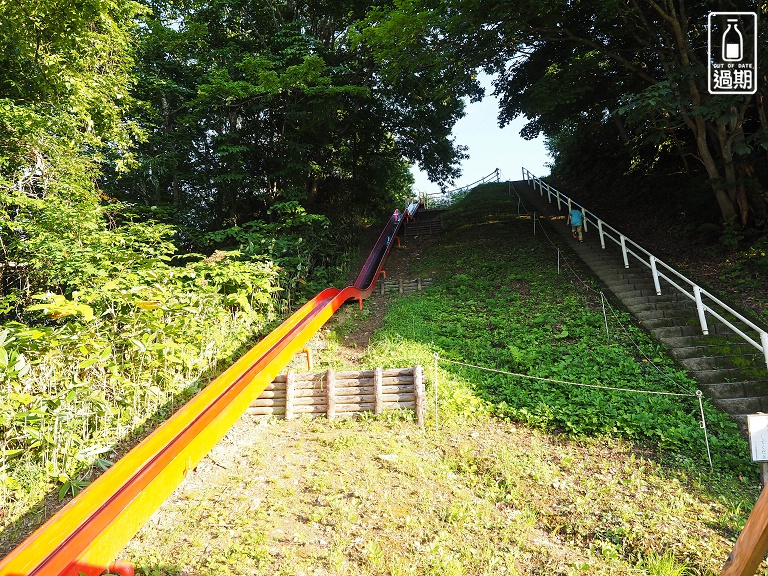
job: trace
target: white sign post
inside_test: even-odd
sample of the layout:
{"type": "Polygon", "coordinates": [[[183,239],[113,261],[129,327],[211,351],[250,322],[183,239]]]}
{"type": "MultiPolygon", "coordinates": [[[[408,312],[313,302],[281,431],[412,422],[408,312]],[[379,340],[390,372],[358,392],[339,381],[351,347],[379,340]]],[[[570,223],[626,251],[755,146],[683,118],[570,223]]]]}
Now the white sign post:
{"type": "Polygon", "coordinates": [[[768,414],[755,414],[747,416],[748,426],[748,431],[752,461],[761,463],[761,474],[764,486],[768,480],[768,414]]]}

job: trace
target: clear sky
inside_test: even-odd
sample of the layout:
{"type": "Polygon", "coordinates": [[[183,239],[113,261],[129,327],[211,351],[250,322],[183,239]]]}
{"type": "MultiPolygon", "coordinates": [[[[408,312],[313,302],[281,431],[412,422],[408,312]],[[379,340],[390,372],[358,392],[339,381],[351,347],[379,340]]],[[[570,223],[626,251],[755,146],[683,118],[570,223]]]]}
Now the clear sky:
{"type": "MultiPolygon", "coordinates": [[[[461,163],[462,175],[456,182],[456,188],[471,183],[499,168],[502,180],[522,180],[522,167],[526,168],[538,177],[549,175],[549,170],[545,165],[552,160],[546,152],[543,136],[531,141],[525,140],[518,134],[527,121],[521,117],[501,130],[498,126],[498,101],[491,95],[492,89],[489,76],[481,76],[481,82],[487,91],[483,101],[467,105],[466,114],[455,126],[453,132],[457,144],[467,146],[469,157],[461,163]]],[[[412,171],[415,178],[414,190],[418,192],[438,192],[438,187],[430,181],[425,173],[413,166],[412,171]]]]}

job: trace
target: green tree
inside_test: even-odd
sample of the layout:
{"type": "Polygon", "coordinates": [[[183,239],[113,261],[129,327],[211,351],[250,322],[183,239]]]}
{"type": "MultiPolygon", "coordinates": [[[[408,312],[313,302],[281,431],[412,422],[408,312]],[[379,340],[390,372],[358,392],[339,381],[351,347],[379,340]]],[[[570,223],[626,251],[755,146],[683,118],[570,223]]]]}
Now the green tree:
{"type": "MultiPolygon", "coordinates": [[[[596,123],[615,126],[617,145],[653,142],[679,156],[688,169],[689,158],[697,160],[703,168],[725,223],[764,221],[766,195],[753,192],[757,184],[752,177],[755,147],[766,147],[766,120],[762,92],[758,100],[749,96],[716,96],[708,95],[706,69],[707,13],[714,8],[705,2],[638,0],[620,3],[609,0],[556,1],[544,3],[534,0],[513,4],[472,0],[455,0],[443,4],[442,9],[449,16],[442,34],[463,44],[463,54],[499,74],[495,87],[502,100],[501,123],[523,114],[531,120],[522,133],[529,138],[541,132],[556,139],[561,131],[590,130],[589,124],[596,123]]],[[[716,6],[718,10],[738,9],[727,1],[716,6]]],[[[638,159],[653,165],[655,153],[649,158],[638,159]]],[[[765,24],[761,24],[760,36],[765,36],[765,24]]]]}
{"type": "Polygon", "coordinates": [[[123,114],[130,101],[131,65],[131,35],[136,17],[142,10],[139,4],[125,0],[106,1],[92,0],[65,5],[45,0],[1,1],[0,43],[4,48],[0,56],[0,246],[6,279],[12,267],[23,269],[30,287],[40,286],[78,265],[69,258],[73,251],[87,242],[86,238],[102,225],[98,181],[101,166],[111,162],[117,170],[124,170],[131,161],[130,150],[132,142],[140,135],[135,126],[124,121],[123,114]]]}
{"type": "Polygon", "coordinates": [[[462,95],[475,90],[474,71],[452,65],[433,38],[430,18],[416,19],[404,31],[401,11],[392,7],[378,8],[365,1],[289,3],[274,5],[269,2],[217,2],[194,0],[180,3],[156,2],[141,31],[135,97],[148,105],[135,108],[134,117],[151,135],[139,150],[140,168],[114,188],[116,196],[135,201],[173,205],[196,228],[209,229],[267,216],[266,211],[275,202],[297,200],[322,211],[334,211],[355,206],[366,212],[401,199],[409,191],[408,163],[417,162],[437,180],[448,181],[455,176],[462,151],[450,139],[451,126],[463,113],[462,95]],[[413,60],[399,53],[412,36],[421,36],[421,47],[413,60]]]}

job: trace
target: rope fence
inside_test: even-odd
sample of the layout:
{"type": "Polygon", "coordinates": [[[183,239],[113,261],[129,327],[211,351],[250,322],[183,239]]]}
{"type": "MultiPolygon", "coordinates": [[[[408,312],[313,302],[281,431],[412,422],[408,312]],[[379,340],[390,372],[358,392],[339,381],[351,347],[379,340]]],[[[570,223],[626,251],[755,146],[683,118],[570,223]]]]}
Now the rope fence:
{"type": "MultiPolygon", "coordinates": [[[[551,246],[556,250],[558,273],[564,269],[589,292],[600,299],[607,340],[611,340],[608,309],[610,316],[641,357],[665,379],[684,392],[673,392],[625,388],[561,380],[518,373],[442,358],[435,352],[434,357],[434,415],[435,427],[439,426],[438,390],[439,386],[439,363],[455,365],[496,374],[569,386],[622,393],[651,395],[681,398],[695,398],[698,404],[700,417],[698,424],[703,433],[710,469],[713,469],[713,464],[703,403],[703,394],[701,390],[689,391],[679,382],[666,372],[645,353],[632,335],[626,323],[622,320],[618,311],[610,303],[602,290],[595,289],[590,281],[582,277],[558,244],[550,235],[544,226],[536,226],[538,218],[536,212],[531,213],[512,182],[507,179],[509,186],[508,193],[517,195],[517,208],[519,216],[527,216],[532,218],[534,235],[540,230],[551,246]]],[[[495,174],[497,181],[504,174],[497,170],[495,174]]]]}
{"type": "MultiPolygon", "coordinates": [[[[588,291],[600,298],[603,311],[607,337],[610,341],[610,333],[606,309],[610,310],[612,316],[624,334],[629,340],[637,351],[647,362],[651,366],[662,376],[677,387],[685,391],[685,387],[673,378],[652,360],[640,347],[632,336],[625,323],[621,319],[615,307],[611,305],[602,290],[597,290],[575,270],[570,261],[551,237],[544,226],[539,226],[539,228],[552,247],[557,251],[558,257],[558,271],[560,267],[561,260],[575,279],[588,291]]],[[[534,234],[535,232],[536,212],[531,213],[526,206],[513,184],[510,181],[510,188],[518,196],[518,211],[521,206],[526,215],[533,217],[534,223],[534,234]]]]}
{"type": "Polygon", "coordinates": [[[530,375],[481,366],[458,361],[441,358],[438,353],[434,353],[435,367],[434,383],[435,387],[435,424],[438,425],[438,410],[437,403],[439,382],[438,377],[438,365],[441,363],[456,365],[487,372],[526,379],[584,388],[621,392],[626,393],[691,398],[697,398],[701,418],[699,425],[703,432],[710,469],[713,469],[713,465],[703,404],[703,394],[699,389],[694,393],[683,393],[624,388],[615,387],[597,384],[589,384],[530,375]]]}

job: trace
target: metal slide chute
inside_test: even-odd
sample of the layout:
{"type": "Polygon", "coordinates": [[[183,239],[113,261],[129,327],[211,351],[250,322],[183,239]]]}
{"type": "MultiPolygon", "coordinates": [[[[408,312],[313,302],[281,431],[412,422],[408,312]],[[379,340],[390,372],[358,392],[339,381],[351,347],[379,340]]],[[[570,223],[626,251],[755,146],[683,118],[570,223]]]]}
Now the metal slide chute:
{"type": "Polygon", "coordinates": [[[329,288],[319,293],[245,354],[69,503],[0,562],[0,576],[99,576],[109,571],[124,576],[133,576],[133,568],[127,563],[111,563],[116,555],[170,495],[186,476],[226,433],[273,379],[306,344],[325,322],[347,301],[356,300],[360,303],[372,293],[392,243],[405,219],[413,218],[420,204],[413,201],[404,212],[395,211],[379,237],[354,284],[343,289],[329,288]]]}

